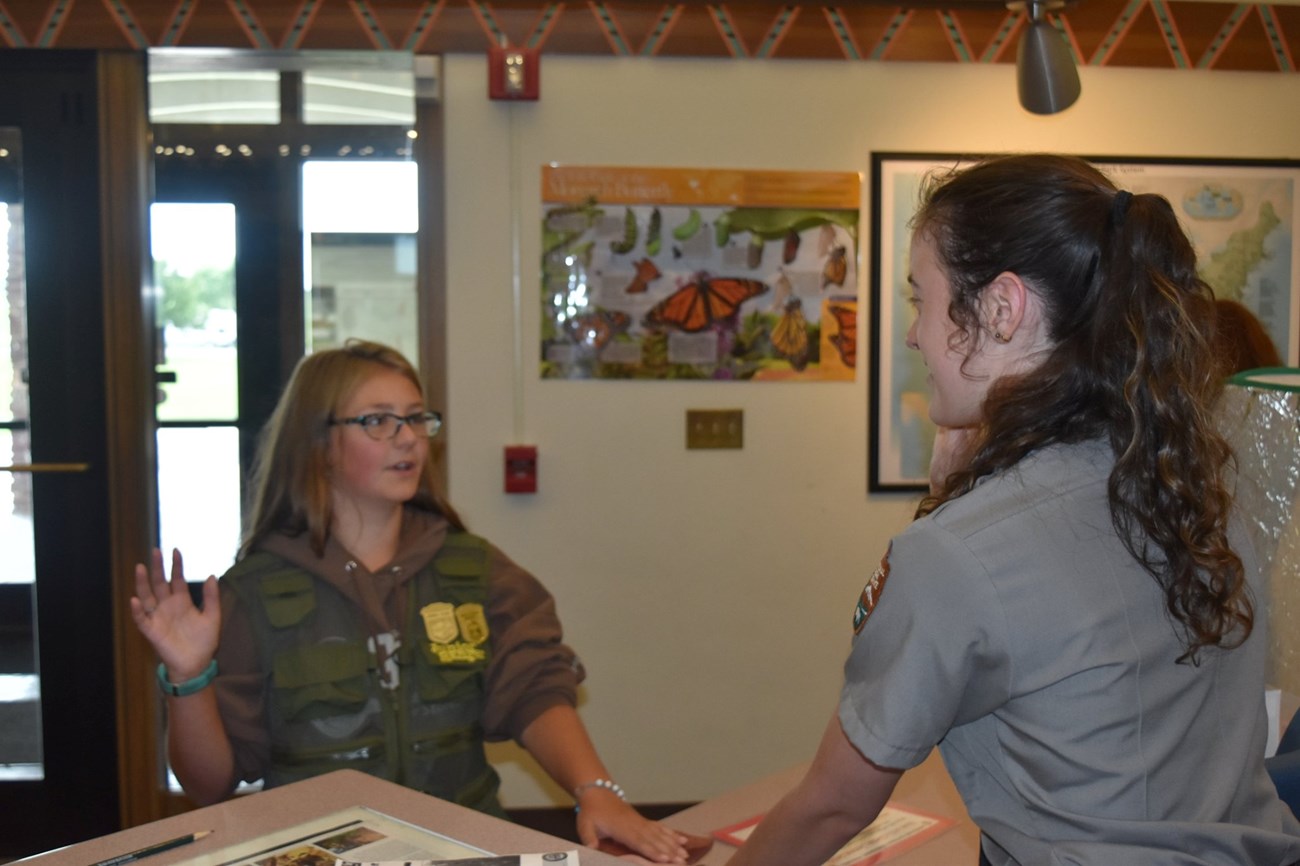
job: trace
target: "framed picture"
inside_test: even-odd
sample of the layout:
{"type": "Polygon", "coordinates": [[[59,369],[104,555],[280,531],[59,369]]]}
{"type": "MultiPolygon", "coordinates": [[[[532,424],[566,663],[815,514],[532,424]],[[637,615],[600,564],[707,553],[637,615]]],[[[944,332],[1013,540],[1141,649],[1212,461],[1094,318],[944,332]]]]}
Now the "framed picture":
{"type": "MultiPolygon", "coordinates": [[[[1297,195],[1300,190],[1300,161],[1101,157],[1085,157],[1111,176],[1119,187],[1138,193],[1158,193],[1169,199],[1197,250],[1202,275],[1219,297],[1239,300],[1261,319],[1288,365],[1300,365],[1300,240],[1297,236],[1297,195]]],[[[970,154],[872,153],[871,254],[871,345],[874,351],[869,399],[868,486],[869,492],[926,490],[934,426],[929,419],[926,371],[919,357],[904,342],[913,315],[908,302],[909,225],[926,175],[959,167],[979,157],[970,154]]]]}

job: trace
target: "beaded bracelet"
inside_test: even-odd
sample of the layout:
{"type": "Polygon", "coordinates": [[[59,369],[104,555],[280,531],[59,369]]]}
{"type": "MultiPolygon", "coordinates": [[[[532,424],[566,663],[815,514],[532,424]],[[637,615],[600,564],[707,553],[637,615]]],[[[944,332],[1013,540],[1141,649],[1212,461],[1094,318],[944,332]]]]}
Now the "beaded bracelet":
{"type": "MultiPolygon", "coordinates": [[[[622,801],[627,802],[627,797],[625,792],[621,786],[611,780],[601,778],[579,785],[574,789],[573,794],[575,800],[579,799],[582,793],[588,789],[593,787],[600,788],[607,790],[619,797],[622,801]]],[[[580,805],[575,805],[575,812],[580,812],[580,805]]]]}

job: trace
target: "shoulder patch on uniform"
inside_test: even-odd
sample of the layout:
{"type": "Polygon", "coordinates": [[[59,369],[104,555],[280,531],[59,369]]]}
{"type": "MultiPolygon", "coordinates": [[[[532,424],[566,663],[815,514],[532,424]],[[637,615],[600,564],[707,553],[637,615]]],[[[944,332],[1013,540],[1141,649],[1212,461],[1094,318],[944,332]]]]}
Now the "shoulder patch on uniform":
{"type": "Polygon", "coordinates": [[[853,623],[855,634],[860,633],[879,600],[890,572],[890,565],[889,558],[892,547],[892,542],[883,557],[862,591],[854,612],[853,623]]]}

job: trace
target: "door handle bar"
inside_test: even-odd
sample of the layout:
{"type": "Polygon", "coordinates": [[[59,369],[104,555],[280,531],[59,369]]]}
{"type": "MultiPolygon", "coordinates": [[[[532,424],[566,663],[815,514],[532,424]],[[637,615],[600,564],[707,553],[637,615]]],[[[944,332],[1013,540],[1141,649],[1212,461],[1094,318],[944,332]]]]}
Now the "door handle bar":
{"type": "Polygon", "coordinates": [[[16,473],[83,473],[88,471],[91,466],[87,463],[35,463],[31,464],[17,464],[5,466],[0,466],[0,471],[16,473]]]}

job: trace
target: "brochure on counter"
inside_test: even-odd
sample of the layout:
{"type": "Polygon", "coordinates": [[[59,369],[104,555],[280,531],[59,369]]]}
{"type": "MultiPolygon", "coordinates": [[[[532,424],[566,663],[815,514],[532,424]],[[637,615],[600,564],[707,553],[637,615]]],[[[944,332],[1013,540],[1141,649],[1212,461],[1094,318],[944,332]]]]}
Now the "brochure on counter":
{"type": "Polygon", "coordinates": [[[579,866],[578,853],[574,851],[513,855],[498,855],[365,807],[352,807],[310,821],[184,861],[176,866],[342,866],[444,866],[579,866]]]}
{"type": "MultiPolygon", "coordinates": [[[[855,836],[827,861],[823,866],[872,866],[913,848],[945,831],[956,823],[949,819],[893,805],[886,805],[874,822],[855,836]]],[[[714,832],[715,838],[737,847],[742,846],[764,816],[760,815],[714,832]]]]}

